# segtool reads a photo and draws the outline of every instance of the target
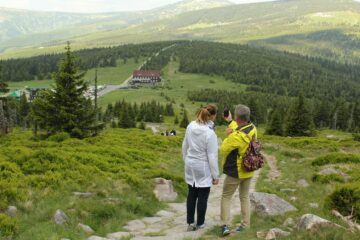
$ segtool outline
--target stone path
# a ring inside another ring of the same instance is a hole
[[[272,181],[280,177],[281,176],[281,172],[278,168],[277,165],[277,161],[276,157],[271,155],[263,154],[266,160],[266,161],[270,168],[268,175],[268,179],[271,181]]]
[[[117,236],[123,236],[121,237],[131,236],[133,240],[170,240],[197,239],[203,235],[208,230],[219,225],[220,205],[222,190],[222,185],[224,178],[222,178],[220,184],[217,186],[212,187],[208,205],[208,209],[206,219],[206,228],[204,229],[193,232],[186,232],[187,227],[186,220],[186,207],[185,203],[170,203],[167,208],[156,213],[154,217],[146,217],[141,219],[130,221],[124,228],[129,232],[121,232],[117,233]],[[233,199],[233,204],[232,211],[235,215],[239,215],[241,210],[240,207],[239,194],[237,191]],[[251,192],[255,191],[255,186],[260,172],[256,172],[251,184],[250,190]],[[116,233],[114,234],[110,234],[105,238],[96,238],[94,235],[90,240],[122,239],[114,237]]]

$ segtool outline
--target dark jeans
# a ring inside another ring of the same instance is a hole
[[[197,225],[200,226],[204,224],[205,222],[205,218],[207,207],[208,198],[210,193],[210,187],[204,188],[197,188],[190,185],[188,185],[188,189],[187,206],[187,224],[191,224],[195,223],[195,210],[197,210]]]

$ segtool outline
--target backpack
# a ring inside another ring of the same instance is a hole
[[[249,138],[250,142],[249,146],[243,158],[242,163],[242,167],[244,171],[250,172],[255,171],[263,167],[264,163],[264,157],[261,153],[261,150],[262,146],[261,142],[254,138],[252,139],[247,135],[245,135]]]

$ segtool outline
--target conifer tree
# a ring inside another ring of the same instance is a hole
[[[32,109],[35,121],[39,123],[40,126],[50,134],[53,134],[59,132],[68,132],[73,137],[83,138],[91,135],[94,129],[95,112],[90,99],[87,99],[84,94],[88,87],[84,79],[84,73],[78,73],[78,67],[74,56],[71,51],[70,43],[67,44],[65,58],[61,63],[58,72],[53,75],[55,84],[53,89],[42,92],[33,102],[34,107]]]
[[[9,92],[8,85],[5,81],[5,78],[4,80],[2,72],[2,68],[0,65],[0,95],[6,93],[8,93]]]
[[[174,124],[176,125],[180,124],[179,123],[178,115],[175,116]]]
[[[306,105],[304,97],[300,95],[294,106],[292,108],[289,115],[287,127],[287,134],[290,136],[310,136],[314,135],[314,128],[313,117],[307,105]]]
[[[187,115],[187,111],[185,109],[184,111],[183,118],[181,122],[180,123],[180,127],[183,128],[187,128],[188,124],[189,124],[189,120]]]
[[[145,122],[142,121],[139,126],[139,129],[144,130],[146,130],[146,126]]]
[[[23,127],[23,128],[27,128],[28,117],[30,110],[30,106],[27,100],[26,94],[24,93],[23,93],[20,100],[19,108],[19,112],[20,122]]]
[[[8,128],[8,123],[7,118],[6,118],[4,109],[3,102],[4,101],[0,100],[0,134],[5,134],[9,131],[7,130]]]
[[[273,135],[283,136],[284,132],[284,121],[282,112],[278,109],[275,110],[274,109],[271,115],[271,118],[266,130],[266,134]]]

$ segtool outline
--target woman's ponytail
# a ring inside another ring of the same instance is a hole
[[[217,114],[217,107],[215,105],[211,104],[208,105],[200,109],[197,114],[197,122],[200,123],[204,124],[210,121],[211,117]]]

